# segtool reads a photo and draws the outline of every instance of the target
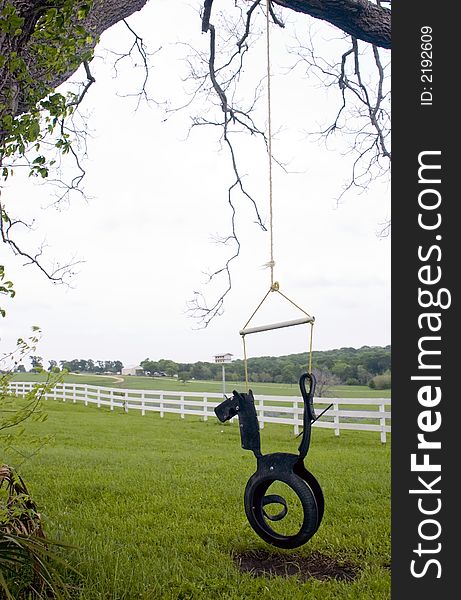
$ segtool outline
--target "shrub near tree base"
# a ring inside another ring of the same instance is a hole
[[[61,545],[45,537],[38,508],[30,495],[23,480],[10,466],[3,464],[0,468],[0,598],[8,600],[29,600],[45,598],[68,598],[67,589],[58,572],[55,565],[64,562],[51,549]],[[38,451],[48,440],[49,436],[32,436],[25,433],[25,423],[32,420],[43,421],[47,417],[41,405],[42,396],[51,391],[60,377],[48,374],[46,381],[37,384],[22,398],[15,397],[11,393],[8,386],[11,379],[11,370],[0,376],[0,448],[3,454],[11,454],[23,460]],[[28,341],[18,340],[18,346],[12,353],[6,356],[14,366],[34,349],[39,337],[33,335]],[[6,363],[5,357],[0,366]]]
[[[54,555],[48,547],[55,544],[46,538],[42,527],[41,518],[35,503],[30,496],[25,484],[19,475],[7,465],[1,465],[0,470],[0,547],[0,598],[12,599],[17,600],[47,597],[64,598],[68,597],[64,584],[52,564],[55,559]]]

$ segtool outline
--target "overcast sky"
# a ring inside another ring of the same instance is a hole
[[[91,68],[96,79],[85,100],[84,112],[88,115],[88,157],[84,163],[87,200],[75,195],[69,204],[52,207],[54,190],[23,177],[19,169],[3,194],[14,214],[36,219],[34,233],[19,237],[28,248],[46,239],[48,256],[64,261],[75,256],[82,261],[70,287],[53,285],[33,267],[21,267],[23,261],[1,253],[18,294],[7,306],[7,318],[1,321],[1,352],[7,351],[37,323],[44,332],[37,352],[47,360],[82,358],[121,360],[127,367],[147,358],[182,361],[211,360],[216,353],[231,352],[237,359],[243,355],[238,332],[269,287],[269,271],[261,266],[269,260],[269,235],[255,225],[254,212],[242,196],[236,195],[237,225],[243,249],[232,270],[233,290],[226,300],[225,313],[201,331],[187,313],[187,303],[199,289],[211,300],[215,289],[204,286],[205,272],[221,267],[230,249],[213,243],[213,236],[228,234],[231,214],[226,192],[233,179],[228,152],[220,143],[217,127],[188,129],[197,106],[175,113],[164,112],[166,105],[142,104],[136,111],[136,98],[121,97],[137,89],[143,73],[127,61],[120,63],[118,77],[113,78],[113,58],[104,49],[121,51],[131,43],[124,25],[118,25],[104,35]],[[291,58],[283,53],[283,46],[294,42],[289,32],[273,31],[273,88],[274,154],[287,165],[287,172],[274,167],[275,274],[283,292],[316,317],[314,348],[320,350],[349,346],[390,344],[390,240],[376,235],[389,216],[389,188],[386,181],[376,182],[364,193],[351,192],[338,204],[337,199],[350,172],[351,157],[342,141],[327,147],[308,135],[327,119],[337,105],[337,90],[324,91],[315,80],[300,77],[301,70],[287,71]],[[186,49],[182,41],[205,50],[209,39],[201,33],[195,2],[157,0],[129,20],[152,52],[162,47],[152,58],[148,93],[160,103],[169,99],[171,108],[185,103]],[[262,143],[250,137],[238,136],[237,157],[247,187],[255,197],[266,224],[268,219],[267,160]],[[305,326],[249,337],[248,348],[250,355],[283,355],[307,350],[308,330]],[[301,314],[272,294],[255,324],[295,318]],[[264,76],[263,48],[256,47],[241,84],[247,90]],[[317,23],[318,44],[335,45],[337,31]],[[300,34],[306,31],[309,20],[286,12]],[[213,108],[203,100],[200,109],[203,115]],[[264,126],[264,101],[257,116]]]

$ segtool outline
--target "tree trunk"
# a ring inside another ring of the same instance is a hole
[[[15,9],[19,17],[24,20],[19,35],[0,29],[0,57],[8,57],[15,53],[24,60],[32,81],[45,83],[46,91],[54,89],[69,78],[76,71],[75,63],[67,69],[60,69],[59,72],[47,71],[34,60],[35,54],[30,49],[31,39],[38,21],[52,6],[59,8],[59,4],[48,0],[0,0],[0,18],[9,4]],[[117,22],[128,17],[135,12],[141,10],[148,0],[93,0],[93,5],[86,19],[79,21],[75,17],[75,22],[84,27],[93,38],[93,42],[87,46],[85,50],[95,46],[101,34]],[[24,91],[13,74],[9,72],[8,62],[4,66],[0,60],[0,103],[9,107],[8,112],[13,115],[26,111],[30,108],[24,96]],[[80,3],[75,1],[75,14],[78,9]],[[72,36],[71,30],[68,36]]]

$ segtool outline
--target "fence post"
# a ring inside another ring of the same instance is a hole
[[[163,418],[164,416],[164,405],[163,401],[164,397],[163,394],[160,394],[160,417]]]
[[[184,403],[184,395],[181,395],[180,400],[181,401],[180,406],[180,415],[183,420],[185,417],[184,412],[185,408]]]
[[[72,387],[72,402],[75,403],[76,403],[76,384],[73,384]]]
[[[85,397],[84,404],[86,406],[88,406],[88,387],[85,383],[84,390]]]
[[[337,399],[333,399],[333,408],[335,412],[336,413],[334,417],[335,431],[335,436],[339,436],[340,434],[340,423],[339,414],[337,414],[339,410],[339,404]]]
[[[123,401],[124,408],[124,412],[127,413],[128,413],[128,393],[126,390],[124,393],[124,403]]]
[[[262,398],[260,398],[258,405],[259,415],[259,419],[260,429],[264,429],[264,399]]]
[[[97,387],[97,408],[100,408],[101,407],[100,396],[100,389],[101,388]]]
[[[382,443],[386,443],[386,429],[385,431],[386,424],[386,420],[384,416],[383,415],[380,419],[381,431],[381,441]],[[383,414],[385,411],[385,406],[382,402],[379,407],[379,409]]]
[[[143,417],[145,414],[145,394],[143,391],[141,394],[141,413]]]
[[[295,399],[293,399],[293,404],[294,424],[294,434],[297,436],[299,433],[298,414],[297,412],[298,406],[298,401],[295,397]]]
[[[207,402],[208,404],[208,400],[207,396],[204,396],[203,399],[203,405],[204,413],[203,420],[206,421],[208,420],[208,407]]]

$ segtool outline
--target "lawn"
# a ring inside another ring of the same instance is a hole
[[[209,381],[195,380],[184,383],[180,382],[176,379],[164,378],[155,378],[139,376],[126,376],[123,383],[116,384],[116,387],[132,389],[153,389],[169,391],[211,392],[222,393],[222,381]],[[391,394],[391,390],[373,390],[366,386],[357,386],[339,385],[332,388],[330,395],[342,398],[390,398]],[[250,386],[255,394],[279,395],[288,396],[300,396],[299,384],[255,383],[250,382]],[[234,389],[240,390],[244,384],[230,381],[226,383],[226,391],[229,393]]]
[[[238,426],[168,415],[162,420],[157,413],[143,416],[134,411],[129,413],[47,401],[47,422],[30,424],[29,429],[54,435],[54,441],[22,466],[21,471],[44,516],[48,534],[75,546],[67,556],[81,575],[73,577],[76,598],[83,600],[195,600],[236,599],[311,600],[387,600],[390,596],[390,514],[390,444],[381,445],[375,434],[345,431],[338,439],[329,431],[315,429],[307,463],[323,487],[326,501],[325,515],[320,529],[309,543],[296,551],[283,551],[268,546],[255,535],[246,520],[243,508],[243,494],[247,479],[255,471],[255,459],[251,453],[240,448]],[[308,557],[315,551],[340,561],[349,561],[358,568],[358,577],[351,582],[312,579],[303,583],[296,577],[256,577],[239,571],[232,558],[239,553],[266,550],[276,557]],[[262,433],[263,451],[295,451],[298,443],[287,426],[267,425]]]
[[[104,376],[89,374],[68,374],[63,377],[64,381],[68,383],[76,383],[105,386],[114,386],[121,377],[115,376]],[[12,379],[15,381],[28,382],[32,381],[33,382],[45,381],[47,377],[47,374],[25,373],[15,373]]]
[[[183,383],[174,378],[157,378],[142,376],[124,376],[122,381],[118,381],[121,376],[102,376],[87,374],[77,375],[71,374],[64,377],[64,382],[75,383],[84,383],[118,388],[172,391],[222,393],[222,381],[208,381],[194,380]],[[330,395],[340,398],[391,398],[391,390],[373,390],[366,386],[353,386],[342,385],[333,387]],[[294,396],[300,396],[298,384],[251,383],[250,386],[255,394]],[[35,374],[14,374],[14,380],[21,381],[37,381],[45,377]],[[234,389],[241,390],[245,385],[240,382],[226,382],[226,390],[229,394]]]

